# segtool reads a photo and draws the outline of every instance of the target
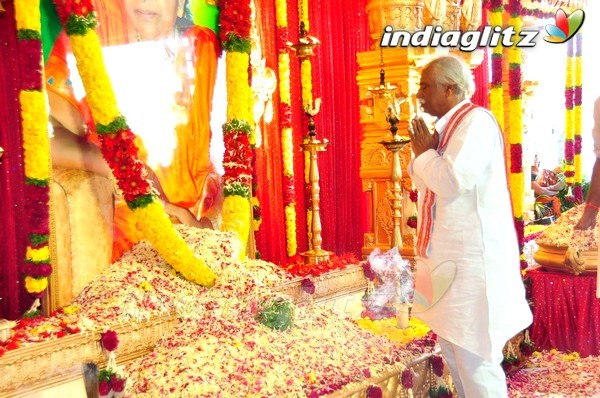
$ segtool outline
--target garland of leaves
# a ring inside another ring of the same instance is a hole
[[[175,229],[158,200],[156,193],[147,177],[144,164],[138,157],[138,150],[134,142],[135,136],[118,110],[115,95],[105,67],[99,39],[94,29],[97,23],[92,0],[54,0],[59,17],[69,38],[81,77],[87,94],[87,98],[101,143],[101,150],[115,177],[129,208],[131,209],[146,238],[164,259],[187,279],[206,286],[214,284],[215,276],[212,270],[199,258],[194,253]]]
[[[523,157],[522,145],[523,139],[522,102],[522,74],[521,70],[522,58],[521,49],[515,45],[507,49],[509,66],[509,93],[510,97],[509,108],[509,134],[510,156],[509,188],[511,193],[514,220],[520,252],[520,258],[521,268],[524,269],[528,266],[523,252],[524,244],[524,221],[523,217],[524,209],[524,186],[525,182],[522,163]],[[510,0],[508,3],[508,11],[510,14],[509,25],[514,27],[516,33],[519,34],[522,28],[521,7],[521,0]]]
[[[294,187],[294,171],[293,156],[294,152],[293,141],[293,133],[291,121],[290,64],[289,48],[287,45],[289,34],[287,23],[287,2],[284,0],[276,0],[275,4],[276,10],[278,64],[280,100],[279,108],[283,169],[283,201],[285,208],[286,246],[288,256],[291,257],[295,255],[297,251],[296,220],[296,209],[295,207],[296,195]]]
[[[39,0],[16,0],[14,4],[18,43],[19,63],[21,82],[19,101],[21,112],[21,127],[23,138],[23,150],[25,174],[26,208],[28,231],[26,252],[22,270],[24,274],[25,289],[33,296],[39,298],[44,295],[48,284],[48,279],[52,271],[49,248],[49,185],[51,170],[49,139],[47,127],[47,111],[45,97],[43,90],[43,77],[40,4]]]
[[[235,232],[239,235],[242,245],[241,255],[245,257],[250,228],[251,214],[252,155],[251,142],[254,129],[253,122],[251,89],[248,82],[249,56],[251,48],[250,32],[251,28],[251,9],[249,0],[226,0],[221,3],[220,10],[220,34],[226,54],[227,106],[227,122],[223,126],[225,149],[223,165],[225,170],[224,179],[224,188],[223,219],[221,230]]]
[[[582,142],[582,108],[581,110],[582,102],[582,35],[580,31],[574,36],[575,46],[575,54],[574,93],[573,97],[574,115],[574,181],[573,194],[575,203],[583,203],[582,172],[582,160],[581,156]]]

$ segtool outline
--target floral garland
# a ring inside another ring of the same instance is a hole
[[[290,65],[289,47],[287,45],[289,34],[287,24],[287,2],[284,0],[275,0],[276,11],[278,64],[280,100],[279,109],[283,167],[283,201],[285,208],[286,246],[288,256],[291,257],[295,255],[297,251],[296,220],[296,211],[295,206],[296,196],[294,186],[294,171],[293,156],[294,152],[293,141],[293,132],[291,122]]]
[[[574,181],[574,96],[574,75],[573,71],[574,67],[574,41],[570,39],[567,43],[566,75],[565,90],[565,150],[565,170],[564,174],[568,190],[567,200],[573,201],[572,189]]]
[[[206,286],[214,284],[215,276],[212,270],[199,258],[194,253],[175,229],[158,200],[156,193],[147,177],[144,164],[138,158],[138,149],[134,144],[135,136],[128,126],[126,120],[119,112],[110,80],[105,67],[99,39],[94,29],[97,24],[92,0],[54,0],[58,15],[70,40],[87,96],[87,100],[100,138],[101,150],[115,177],[129,208],[132,210],[145,236],[160,255],[177,271],[187,279]]]
[[[310,57],[303,57],[300,62],[301,93],[302,107],[313,105],[312,84],[312,65]],[[312,206],[310,182],[310,152],[304,151],[304,169],[305,191],[305,204],[307,215],[308,249],[312,250]],[[307,33],[310,29],[308,14],[308,0],[299,0],[298,4],[299,10],[299,23],[304,25],[304,29]]]
[[[26,253],[22,269],[24,274],[25,290],[34,297],[39,298],[44,295],[52,269],[50,262],[49,241],[49,182],[51,171],[46,102],[43,87],[43,76],[40,11],[39,0],[35,1],[15,0],[15,17],[18,41],[19,67],[21,78],[21,89],[19,95],[21,114],[21,128],[23,136],[23,149],[25,172],[25,185],[27,201],[26,208],[29,229]]]
[[[239,236],[243,247],[240,256],[245,256],[248,239],[250,232],[250,222],[253,217],[251,203],[252,163],[252,152],[251,145],[254,129],[252,111],[251,89],[249,83],[249,55],[251,47],[250,35],[251,25],[251,9],[249,0],[224,0],[220,6],[220,35],[226,54],[227,108],[227,122],[223,126],[225,149],[223,165],[225,170],[224,179],[224,188],[223,219],[221,230],[231,232],[236,232]]]
[[[507,50],[508,54],[509,70],[509,93],[510,97],[509,108],[509,134],[510,156],[509,188],[511,193],[514,222],[517,233],[517,237],[519,246],[521,269],[527,268],[527,263],[523,252],[524,242],[524,221],[523,217],[524,209],[524,188],[525,182],[522,161],[523,157],[522,144],[523,140],[522,101],[522,74],[521,70],[522,58],[521,49],[515,46]],[[519,33],[522,29],[521,6],[521,0],[510,0],[508,3],[508,12],[510,13],[509,26],[514,26],[515,31]]]
[[[581,156],[582,142],[582,111],[581,107],[582,103],[582,33],[580,32],[575,35],[575,54],[574,93],[573,97],[574,115],[574,182],[573,195],[576,203],[583,203],[582,172],[582,160]]]
[[[492,61],[491,70],[490,107],[502,130],[504,130],[504,105],[503,98],[502,75],[502,46],[493,47],[491,61]],[[494,27],[496,26],[503,27],[502,16],[504,8],[502,0],[490,0],[490,8],[491,10],[489,19],[490,25]]]
[[[418,217],[416,213],[410,216],[409,216],[406,223],[408,227],[409,227],[416,230],[418,223]],[[418,199],[418,191],[415,189],[413,189],[409,191],[409,198],[412,203],[416,206]]]

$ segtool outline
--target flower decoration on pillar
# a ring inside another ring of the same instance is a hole
[[[511,194],[514,221],[516,230],[520,253],[520,262],[522,270],[527,267],[523,251],[524,243],[524,221],[523,217],[524,209],[524,196],[525,180],[523,172],[523,153],[522,146],[523,138],[522,83],[522,73],[521,69],[522,59],[521,49],[515,45],[506,50],[508,54],[509,72],[509,132],[510,160],[509,187]],[[522,28],[521,8],[521,0],[509,0],[507,6],[509,14],[509,25],[514,27],[515,31],[519,34]]]
[[[576,203],[583,203],[582,174],[582,160],[581,156],[582,142],[582,60],[582,33],[578,32],[574,38],[575,44],[574,63],[575,63],[573,96],[574,120],[574,130],[573,151],[574,157],[573,161],[574,171],[573,194]]]
[[[565,155],[565,169],[564,173],[568,191],[566,199],[570,201],[574,201],[573,192],[573,186],[575,173],[574,170],[574,132],[575,128],[574,123],[574,93],[575,89],[574,72],[574,40],[568,40],[567,45],[566,74],[565,91],[565,147],[564,151]]]
[[[502,130],[504,130],[504,106],[503,97],[502,74],[502,56],[503,46],[496,46],[492,48],[491,67],[490,107],[492,112],[496,118]],[[489,22],[492,27],[503,27],[502,16],[504,9],[503,0],[490,0],[490,9]]]
[[[21,128],[23,140],[23,149],[25,180],[25,189],[27,201],[25,205],[28,226],[26,251],[21,270],[25,276],[25,290],[34,297],[39,298],[45,294],[52,268],[50,262],[49,239],[49,203],[50,189],[49,185],[51,170],[49,135],[47,128],[47,112],[45,96],[43,89],[43,78],[40,7],[39,0],[16,0],[14,4],[17,34],[18,60],[21,85],[19,95],[19,102],[21,113]]]
[[[245,257],[250,230],[250,224],[253,217],[251,204],[252,172],[252,150],[251,146],[253,130],[252,94],[249,82],[249,73],[251,42],[251,9],[249,0],[226,0],[220,3],[220,34],[226,54],[225,58],[226,66],[227,94],[227,121],[223,126],[225,149],[223,164],[225,169],[224,180],[224,194],[222,230],[237,233],[243,245],[241,255]]]
[[[290,59],[288,43],[289,33],[287,23],[287,2],[284,0],[275,0],[276,11],[278,67],[279,75],[279,88],[280,100],[279,105],[281,140],[282,150],[283,172],[284,176],[283,181],[283,198],[285,217],[286,243],[287,256],[291,257],[295,255],[297,251],[296,218],[296,210],[295,206],[296,200],[294,168],[294,156],[293,133],[291,121],[290,64]]]
[[[111,82],[104,63],[99,39],[94,29],[97,24],[92,0],[54,0],[58,15],[70,40],[72,48],[87,96],[87,100],[101,144],[101,150],[129,207],[132,211],[146,238],[160,255],[168,263],[186,279],[205,286],[214,285],[215,275],[202,259],[198,258],[176,230],[158,200],[156,191],[147,177],[145,166],[138,156],[138,149],[134,144],[135,136],[130,129],[124,116],[120,114]]]

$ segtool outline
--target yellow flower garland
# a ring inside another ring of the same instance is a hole
[[[43,291],[47,288],[48,284],[48,278],[34,278],[30,276],[26,276],[25,279],[25,286],[27,291],[31,293],[39,293]]]
[[[247,243],[250,231],[250,214],[251,208],[249,200],[243,196],[235,195],[229,195],[224,199],[223,208],[223,220],[221,228],[222,231],[236,232],[240,238],[241,244],[240,256],[243,260],[246,254]]]
[[[156,250],[175,270],[179,272],[187,279],[206,286],[214,284],[215,276],[212,270],[205,264],[203,260],[195,256],[192,250],[174,228],[162,206],[152,197],[151,203],[132,209],[138,223],[142,228],[144,235]],[[121,117],[111,83],[107,73],[102,55],[99,39],[95,31],[90,29],[84,35],[70,35],[71,46],[77,62],[79,72],[86,90],[87,100],[96,124],[109,125]]]
[[[249,54],[243,52],[229,51],[226,54],[227,106],[227,121],[240,120],[253,124],[252,103],[251,91],[248,81],[248,76]],[[240,253],[242,259],[246,256],[247,243],[250,232],[250,221],[252,217],[252,208],[250,204],[249,198],[237,195],[229,195],[224,200],[222,214],[223,220],[221,226],[222,231],[237,233],[241,241],[242,249]],[[250,134],[249,139],[252,145],[254,135]]]
[[[581,153],[574,153],[574,162],[573,166],[574,170],[574,184],[581,184],[583,180],[582,169],[582,160]],[[579,136],[581,136],[582,128],[582,109],[581,104],[575,104],[573,114],[574,112],[574,133]],[[575,87],[582,87],[582,59],[581,54],[576,53],[575,60],[575,64],[574,83]],[[579,34],[574,38],[577,40],[581,40],[581,35]]]
[[[278,68],[280,79],[279,79],[280,101],[288,105],[291,105],[290,72],[290,59],[289,54],[283,53],[278,55]]]
[[[21,109],[21,124],[24,165],[24,172],[27,179],[26,184],[30,184],[35,180],[40,189],[49,190],[48,183],[51,173],[50,146],[47,124],[47,110],[46,97],[43,91],[43,81],[38,81],[42,90],[21,90],[19,94],[19,101]],[[41,17],[39,0],[28,1],[22,0],[14,0],[16,28],[17,32],[35,32],[39,41],[41,36]],[[28,235],[25,258],[25,262],[31,264],[50,263],[50,255],[47,241],[39,243],[34,241],[32,235]],[[27,275],[24,279],[26,292],[39,295],[48,287],[48,276],[34,276]],[[39,54],[39,68],[43,71],[42,54]],[[49,207],[48,203],[37,205]],[[40,80],[44,79],[41,73]]]
[[[27,250],[26,257],[29,259],[34,262],[45,262],[49,260],[50,256],[50,254],[48,246],[47,246],[37,249],[32,248],[27,246]]]
[[[47,128],[47,110],[44,92],[34,91],[21,91],[19,95],[19,100],[21,105],[23,140],[25,175],[30,178],[41,180],[46,180],[50,178],[50,172],[49,160],[50,147]]]
[[[280,52],[278,56],[279,85],[280,101],[288,107],[291,107],[290,58],[288,52]],[[283,172],[285,176],[293,180],[294,175],[293,158],[294,149],[293,144],[293,132],[291,127],[284,127],[281,132],[281,139],[283,166]],[[294,203],[290,203],[284,208],[285,219],[286,241],[286,252],[288,256],[295,256],[297,249],[296,220],[296,211]],[[276,23],[278,28],[283,29],[287,29],[287,2],[284,0],[276,0],[275,4],[276,8]]]
[[[310,31],[309,19],[308,4],[308,0],[299,0],[299,10],[300,14],[299,16],[300,22],[304,22],[304,26],[306,31]]]
[[[251,91],[248,82],[248,74],[249,54],[237,52],[226,52],[226,69],[227,91],[228,104],[227,107],[227,119],[231,121],[235,119],[249,121],[253,120],[251,102]]]
[[[503,87],[492,87],[490,91],[490,106],[491,110],[498,122],[500,126],[501,130],[504,130],[504,112]],[[496,26],[503,27],[502,16],[502,11],[491,11],[490,14],[489,21],[490,25],[494,27]],[[501,46],[497,46],[492,49],[493,55],[500,56],[502,55],[503,47]]]

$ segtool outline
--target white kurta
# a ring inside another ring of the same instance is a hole
[[[441,157],[435,150],[429,150],[412,160],[408,170],[419,192],[419,212],[426,186],[435,193],[432,234],[427,258],[419,260],[417,273],[430,272],[439,264],[450,260],[456,264],[456,276],[441,299],[425,311],[414,315],[423,320],[441,337],[488,360],[501,351],[506,341],[531,323],[532,315],[525,298],[525,291],[520,275],[519,256],[506,177],[503,147],[501,134],[491,113],[478,109],[469,113],[457,127]],[[436,129],[442,136],[449,119],[464,102],[459,104],[436,122]]]

